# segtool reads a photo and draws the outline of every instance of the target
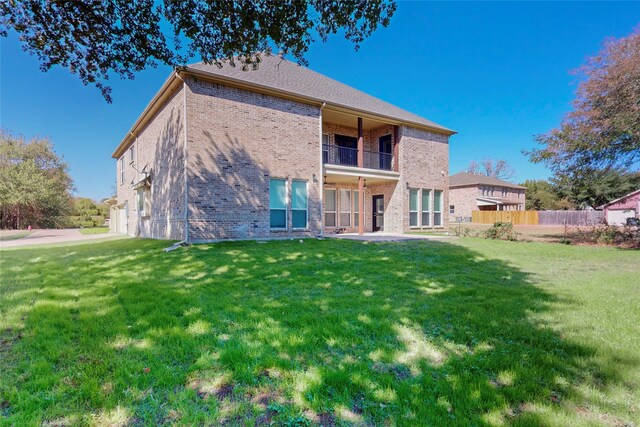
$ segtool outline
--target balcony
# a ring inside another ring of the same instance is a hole
[[[323,144],[323,164],[345,166],[358,168],[358,149],[352,148],[335,145],[331,145]],[[393,155],[389,153],[385,153],[377,151],[373,151],[363,150],[363,168],[384,171],[393,171]]]

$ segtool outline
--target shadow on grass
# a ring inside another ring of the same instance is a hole
[[[557,408],[587,376],[586,372],[598,372],[602,385],[622,381],[614,371],[603,372],[585,364],[593,350],[570,343],[535,318],[548,309],[554,298],[533,285],[529,276],[506,263],[455,245],[439,242],[414,242],[371,244],[347,241],[244,242],[194,246],[169,253],[160,252],[167,242],[128,240],[42,251],[25,249],[1,254],[1,354],[0,411],[10,424],[36,422],[125,424],[202,423],[254,424],[335,424],[460,425],[546,424],[540,413]]]

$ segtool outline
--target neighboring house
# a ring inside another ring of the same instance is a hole
[[[448,141],[453,131],[277,56],[265,56],[258,70],[243,71],[238,67],[195,64],[173,72],[113,153],[117,161],[117,198],[111,213],[113,230],[135,236],[193,241],[314,236],[339,232],[403,232],[413,229],[446,228],[448,223]]]
[[[622,197],[612,201],[602,206],[604,210],[607,224],[612,225],[625,225],[628,218],[640,218],[640,188]]]
[[[525,196],[526,187],[515,184],[489,176],[462,172],[449,177],[449,212],[451,221],[469,221],[474,210],[504,211],[525,209]]]

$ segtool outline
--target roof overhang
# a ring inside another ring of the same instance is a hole
[[[627,198],[633,196],[637,194],[640,194],[640,189],[638,189],[619,198],[611,201],[603,205],[598,207],[598,209],[603,209],[609,206]]]
[[[401,120],[388,116],[357,109],[329,101],[301,95],[289,91],[273,88],[263,85],[227,76],[216,75],[190,67],[182,67],[173,71],[147,106],[129,131],[112,154],[113,158],[117,159],[124,153],[130,144],[163,104],[183,82],[185,76],[190,75],[208,81],[220,83],[229,86],[244,89],[248,89],[255,92],[279,97],[313,105],[341,113],[383,122],[393,125],[403,125],[450,136],[458,132],[442,127],[436,127],[414,122]]]
[[[477,202],[479,207],[480,206],[484,206],[503,205],[518,205],[522,203],[520,202],[507,200],[494,198],[480,197],[476,197]]]

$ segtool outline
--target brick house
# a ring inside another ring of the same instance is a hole
[[[606,221],[608,225],[624,225],[627,223],[627,219],[632,218],[640,218],[640,189],[638,189],[606,204],[601,207],[604,211]]]
[[[192,242],[232,239],[303,237],[340,232],[403,232],[413,229],[447,228],[448,221],[448,140],[455,132],[303,67],[275,56],[265,56],[258,70],[244,71],[237,67],[195,64],[172,73],[113,153],[117,163],[117,196],[111,211],[112,231],[143,237],[184,240]]]
[[[462,172],[449,177],[449,214],[452,221],[470,221],[472,210],[491,210],[496,211],[525,210],[526,187],[485,175]]]

